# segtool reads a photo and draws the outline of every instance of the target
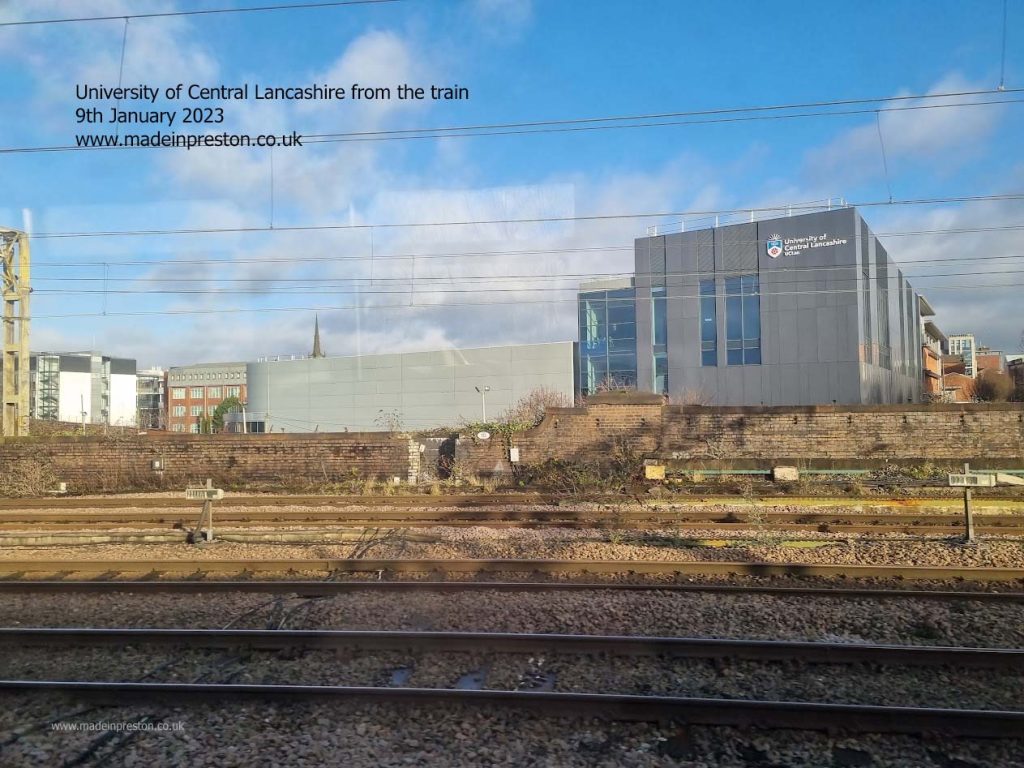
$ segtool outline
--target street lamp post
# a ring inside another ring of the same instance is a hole
[[[482,420],[485,424],[487,422],[486,411],[486,393],[490,391],[490,387],[488,386],[481,387],[477,385],[475,388],[477,392],[481,394],[482,410]]]

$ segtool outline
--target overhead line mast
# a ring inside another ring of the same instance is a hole
[[[22,436],[27,435],[29,430],[29,305],[30,283],[30,251],[28,234],[17,230],[0,228],[0,268],[2,268],[3,328],[2,383],[2,421],[0,427],[3,437]]]

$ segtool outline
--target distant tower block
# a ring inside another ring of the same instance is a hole
[[[311,358],[322,358],[325,356],[322,350],[318,322],[318,316],[315,316],[315,318],[313,348]]]
[[[0,426],[3,436],[19,436],[28,434],[29,418],[29,320],[30,258],[29,239],[26,233],[11,229],[0,228],[0,265],[2,269],[3,313],[2,397],[2,422]]]

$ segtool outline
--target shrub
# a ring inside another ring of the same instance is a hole
[[[0,474],[0,496],[7,497],[36,497],[45,495],[49,491],[55,490],[58,483],[57,477],[49,464],[36,460],[16,460],[5,463],[3,470]]]

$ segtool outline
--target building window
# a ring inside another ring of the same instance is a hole
[[[603,389],[635,388],[637,383],[635,301],[633,288],[604,291],[593,291],[580,294],[579,300],[580,358],[580,375],[579,390],[586,395]]]
[[[185,388],[172,388],[172,399],[185,399]]]
[[[172,409],[172,415],[176,417],[185,417],[186,409],[184,405],[175,405]]]
[[[706,279],[699,282],[700,299],[700,327],[701,349],[701,366],[717,366],[717,331],[716,316],[717,312],[714,279]]]
[[[213,405],[209,405],[208,408],[208,414],[211,416],[215,413],[217,406]]]
[[[761,363],[759,281],[758,275],[745,275],[725,279],[727,347],[727,365],[748,365]]]
[[[191,415],[194,417],[202,416],[205,408],[201,405],[192,405],[191,408]]]
[[[191,424],[189,428],[189,432],[193,434],[198,434],[199,432],[199,425],[197,424]]]
[[[193,399],[199,399],[203,398],[204,394],[204,387],[191,387],[190,397]]]
[[[652,313],[653,343],[656,353],[666,351],[667,341],[667,306],[666,287],[652,287]]]
[[[222,396],[221,391],[221,387],[216,386],[214,387],[208,387],[207,394],[208,398],[213,399],[220,399]]]
[[[172,431],[177,432],[183,432],[184,430],[184,425],[180,424],[174,424],[172,427]]]
[[[669,386],[667,360],[667,353],[659,353],[654,355],[654,392],[662,394],[668,394]]]
[[[236,386],[230,386],[226,388],[226,397],[233,397],[237,398],[240,397],[240,387]]]

